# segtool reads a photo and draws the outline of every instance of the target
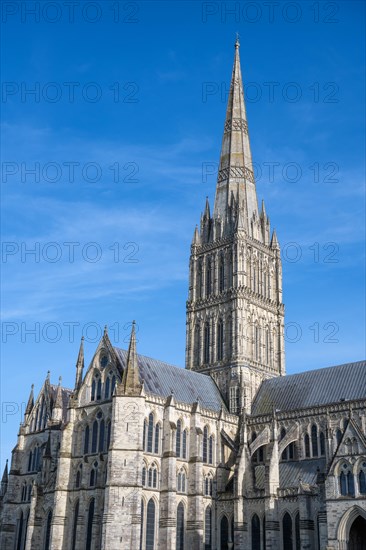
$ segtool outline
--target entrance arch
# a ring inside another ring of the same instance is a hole
[[[351,526],[349,536],[348,550],[366,550],[366,519],[359,515],[354,521]]]
[[[342,517],[338,525],[337,536],[339,543],[339,548],[343,550],[366,550],[366,543],[361,539],[362,542],[359,542],[360,536],[365,533],[366,519],[366,511],[359,506],[355,505],[348,510]]]

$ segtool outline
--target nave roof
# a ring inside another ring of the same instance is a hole
[[[188,404],[192,404],[199,401],[201,407],[215,411],[220,411],[220,408],[227,409],[219,390],[214,381],[210,376],[194,372],[183,368],[177,367],[156,359],[137,354],[140,379],[144,382],[145,392],[165,398],[173,394],[176,401]],[[114,348],[124,370],[127,360],[127,351],[119,348]]]
[[[252,407],[252,415],[272,414],[274,410],[281,411],[289,411],[303,409],[344,401],[350,401],[362,399],[366,399],[366,361],[359,361],[300,373],[281,377],[272,378],[264,381],[261,385],[254,400]]]

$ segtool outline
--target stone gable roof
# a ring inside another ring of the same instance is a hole
[[[145,392],[155,395],[166,398],[173,393],[175,400],[182,403],[193,404],[198,400],[202,407],[214,411],[220,411],[221,408],[227,409],[219,390],[214,381],[210,376],[198,373],[182,368],[177,367],[161,361],[152,358],[137,354],[137,358],[140,378],[144,383]],[[124,370],[126,365],[127,357],[127,351],[119,348],[114,348]]]
[[[278,411],[287,411],[303,409],[344,401],[349,401],[361,399],[366,399],[366,361],[351,363],[280,377],[265,380],[260,386],[252,406],[252,415],[271,414],[275,408]]]

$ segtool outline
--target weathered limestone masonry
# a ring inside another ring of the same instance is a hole
[[[83,340],[77,357],[74,389],[51,384],[49,373],[36,399],[32,388],[8,471],[7,464],[2,478],[0,497],[0,550],[366,550],[366,361],[362,361],[285,376],[284,339],[284,313],[280,248],[276,233],[272,232],[264,204],[258,209],[237,41],[225,124],[213,215],[207,199],[200,226],[195,229],[191,250],[187,309],[186,370],[137,354],[134,323],[128,351],[112,346],[106,330],[85,373]]]

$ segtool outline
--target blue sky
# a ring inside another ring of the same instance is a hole
[[[247,110],[259,200],[264,198],[272,227],[276,228],[283,252],[283,278],[287,328],[286,351],[288,373],[358,360],[365,356],[364,265],[365,88],[364,73],[365,7],[363,2],[324,2],[236,3],[240,10],[232,14],[233,2],[114,2],[80,3],[72,15],[61,1],[58,10],[42,1],[37,15],[26,12],[34,3],[17,3],[17,13],[12,13],[14,2],[3,2],[2,171],[2,378],[1,466],[10,454],[32,382],[38,392],[49,369],[54,384],[62,374],[64,386],[73,387],[79,339],[85,333],[87,362],[91,359],[103,326],[108,323],[112,342],[126,348],[132,318],[138,323],[138,351],[184,367],[185,318],[190,240],[208,194],[212,204],[234,50],[235,32],[240,32],[242,70],[247,96]]]

